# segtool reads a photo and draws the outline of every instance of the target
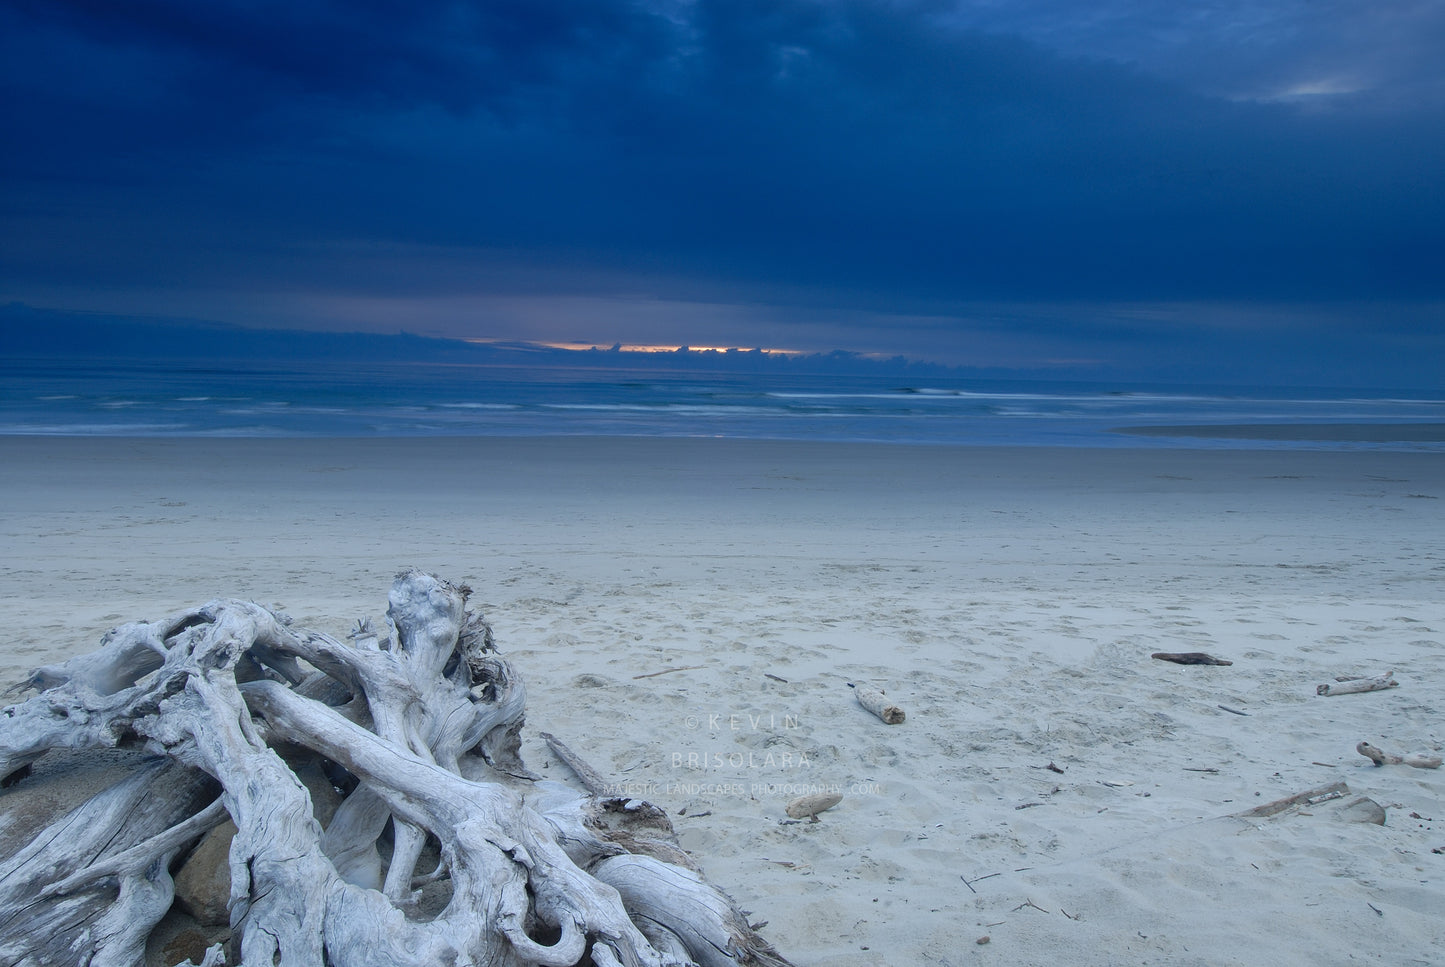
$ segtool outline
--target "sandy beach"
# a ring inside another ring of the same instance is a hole
[[[789,959],[800,965],[1431,964],[1445,945],[1445,771],[1374,765],[1354,751],[1361,739],[1397,753],[1445,749],[1445,454],[1397,452],[935,448],[710,440],[536,439],[273,440],[0,438],[0,589],[7,612],[0,681],[16,681],[34,666],[93,649],[108,627],[228,596],[282,608],[301,625],[341,634],[360,617],[382,618],[392,575],[412,564],[466,585],[529,686],[527,763],[550,778],[572,781],[536,735],[552,731],[622,787],[669,810],[686,845]],[[1239,812],[1337,780],[1386,808],[1384,826],[1343,821],[1334,802],[1253,819]],[[839,788],[845,799],[816,823],[782,824],[787,800],[813,787]],[[888,727],[856,704],[849,682],[872,682],[907,711],[907,722]],[[1394,670],[1398,689],[1321,698],[1317,684]],[[1150,659],[1157,652],[1208,652],[1231,666],[1185,666]]]

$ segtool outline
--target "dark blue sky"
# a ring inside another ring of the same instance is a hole
[[[1445,367],[1445,8],[1438,0],[1103,0],[973,0],[969,2],[505,0],[441,3],[418,0],[0,0],[3,149],[0,153],[0,300],[51,308],[216,320],[254,326],[412,332],[480,338],[899,352],[949,363],[1252,378],[1277,370],[1289,381],[1441,382]]]

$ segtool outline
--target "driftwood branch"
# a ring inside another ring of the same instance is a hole
[[[1206,653],[1199,652],[1177,653],[1158,652],[1152,654],[1151,658],[1178,664],[1191,665],[1203,665],[1226,666],[1233,665],[1232,661],[1217,658]]]
[[[693,666],[684,666],[672,667],[648,673],[634,675],[632,679],[637,680],[650,678],[682,671],[695,670],[707,667],[703,665],[695,665]]]
[[[1430,754],[1412,754],[1396,755],[1388,753],[1369,743],[1362,741],[1356,745],[1356,751],[1372,760],[1377,767],[1387,764],[1404,764],[1412,767],[1426,769],[1435,769],[1441,767],[1442,761],[1441,756]]]
[[[1349,679],[1333,683],[1320,684],[1316,690],[1318,696],[1332,696],[1367,692],[1387,689],[1396,687],[1400,684],[1393,679],[1393,670],[1377,677]]]
[[[607,782],[598,772],[552,734],[541,731],[540,736],[547,744],[554,755],[574,772],[590,794],[601,797],[607,795]]]
[[[284,617],[247,601],[221,600],[159,620],[118,627],[95,653],[36,671],[25,685],[39,692],[0,714],[0,810],[0,964],[144,964],[147,940],[174,903],[171,871],[196,840],[227,817],[234,825],[223,881],[229,880],[229,940],[193,954],[205,963],[427,965],[654,967],[727,964],[786,967],[787,962],[759,938],[729,899],[705,882],[677,843],[665,813],[649,803],[605,797],[600,777],[555,739],[554,750],[584,778],[588,794],[531,777],[518,754],[526,694],[521,679],[496,650],[487,623],[466,608],[467,589],[409,570],[392,585],[388,615],[397,635],[394,646],[360,623],[348,642],[292,627]],[[60,813],[24,804],[47,801],[47,783],[77,789],[81,771],[45,767],[58,755],[81,761],[110,755]]]
[[[1349,794],[1348,786],[1343,782],[1335,782],[1267,803],[1235,814],[1245,818],[1262,818],[1272,816],[1295,806],[1314,805],[1324,802],[1343,798]]]

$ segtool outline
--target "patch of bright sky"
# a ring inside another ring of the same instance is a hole
[[[1100,0],[1084,4],[1069,0],[963,0],[942,19],[960,27],[1019,37],[1069,56],[1117,61],[1206,94],[1237,100],[1277,101],[1291,98],[1357,95],[1371,90],[1384,97],[1445,95],[1428,77],[1438,77],[1439,42],[1445,23],[1445,7],[1433,0],[1377,0],[1368,4],[1347,0],[1205,0]]]

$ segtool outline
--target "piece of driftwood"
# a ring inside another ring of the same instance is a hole
[[[1387,764],[1403,764],[1417,768],[1426,769],[1436,769],[1441,766],[1442,760],[1441,756],[1430,754],[1412,754],[1396,755],[1388,753],[1370,743],[1363,741],[1356,745],[1356,751],[1372,760],[1377,767]]]
[[[1233,665],[1232,661],[1217,658],[1206,653],[1200,652],[1176,653],[1158,652],[1152,654],[1150,658],[1185,665],[1203,665],[1226,666]]]
[[[702,665],[697,665],[693,666],[684,666],[672,667],[648,673],[634,675],[632,679],[637,680],[650,678],[682,671],[703,669],[707,666]]]
[[[553,735],[546,732],[540,732],[539,736],[545,741],[554,755],[571,769],[591,795],[600,797],[607,795],[607,781],[594,769],[579,756]]]
[[[349,643],[292,627],[285,617],[250,602],[223,599],[156,621],[123,625],[106,636],[99,651],[39,670],[25,683],[40,693],[0,712],[0,778],[15,777],[0,797],[0,964],[144,964],[147,940],[173,904],[172,869],[206,830],[229,817],[236,829],[229,846],[229,940],[205,950],[201,963],[401,967],[466,963],[486,967],[674,967],[735,964],[783,967],[788,963],[759,937],[728,898],[704,881],[678,846],[664,811],[638,800],[610,799],[531,777],[519,755],[526,691],[511,665],[497,654],[486,622],[465,607],[468,590],[418,571],[399,574],[389,595],[395,646],[360,625]],[[118,756],[113,775],[63,813],[9,808],[55,774],[45,766],[57,756]],[[325,809],[311,791],[340,798]]]
[[[1318,787],[1234,814],[1246,818],[1263,818],[1275,815],[1295,806],[1314,805],[1324,802],[1343,798],[1349,794],[1349,789],[1345,782],[1336,782]]]
[[[1379,676],[1367,678],[1350,679],[1340,682],[1322,684],[1316,687],[1317,695],[1328,696],[1368,692],[1398,687],[1399,683],[1392,678],[1395,672],[1391,671]]]
[[[795,799],[786,804],[785,810],[788,816],[794,819],[808,819],[812,822],[818,822],[817,814],[835,806],[842,801],[843,795],[836,793],[822,793],[803,796]]]
[[[882,690],[861,684],[849,683],[849,687],[853,688],[859,704],[887,724],[899,724],[905,722],[906,714],[901,708],[887,700]]]

